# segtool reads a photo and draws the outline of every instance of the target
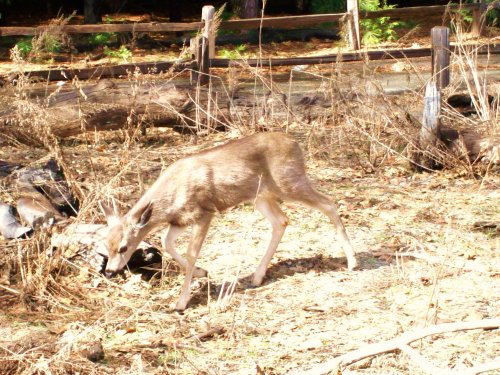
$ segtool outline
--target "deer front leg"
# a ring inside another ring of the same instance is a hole
[[[187,267],[188,263],[186,259],[177,252],[175,250],[175,243],[177,239],[186,229],[186,227],[171,225],[168,230],[162,237],[162,243],[163,251],[168,253],[179,265],[184,272]],[[195,267],[193,272],[193,276],[198,278],[207,276],[207,271],[201,268]]]
[[[193,225],[193,230],[187,252],[187,264],[184,283],[182,287],[180,296],[175,308],[177,311],[184,311],[190,299],[190,285],[195,269],[195,263],[198,257],[204,240],[208,231],[212,219],[212,215],[207,215],[197,223]]]

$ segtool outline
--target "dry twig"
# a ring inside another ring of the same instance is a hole
[[[340,372],[342,368],[368,357],[375,356],[379,354],[397,351],[402,351],[409,354],[410,358],[418,364],[423,370],[432,374],[458,374],[457,372],[446,369],[440,369],[429,363],[427,359],[418,354],[413,348],[409,347],[410,343],[428,336],[450,332],[478,329],[497,329],[500,325],[500,319],[486,319],[480,321],[468,322],[447,323],[428,327],[415,332],[409,332],[390,340],[369,345],[363,347],[335,358],[327,362],[321,364],[307,371],[299,373],[301,375],[315,375]],[[464,370],[460,370],[460,374],[477,374],[482,372],[500,368],[500,361],[483,364]]]

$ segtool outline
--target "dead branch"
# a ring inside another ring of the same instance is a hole
[[[220,335],[224,333],[225,332],[225,328],[221,326],[216,326],[204,332],[191,336],[190,338],[195,340],[196,341],[203,341],[216,335]]]
[[[482,373],[500,369],[500,360],[495,360],[497,361],[494,361],[475,366],[466,370],[461,373],[464,375],[474,375]]]
[[[397,348],[404,353],[410,358],[412,362],[416,363],[421,369],[428,373],[436,375],[443,375],[449,373],[448,369],[447,371],[435,366],[431,363],[429,363],[428,359],[423,356],[416,350],[410,346],[406,344],[402,344]]]
[[[433,374],[445,373],[450,374],[451,370],[440,369],[436,373],[436,367],[426,363],[422,364],[426,360],[420,355],[416,356],[407,349],[410,343],[428,336],[450,332],[478,329],[496,329],[500,327],[500,319],[486,319],[481,321],[469,322],[446,323],[429,327],[413,332],[408,332],[396,338],[382,342],[371,344],[340,356],[319,365],[307,371],[299,373],[302,375],[314,375],[332,373],[337,373],[342,368],[366,358],[389,352],[399,351],[403,351],[409,354],[411,359],[416,361],[423,369]],[[477,371],[484,372],[483,368],[490,368],[490,366],[497,366],[490,363],[477,366],[466,371]],[[475,374],[480,372],[466,372]],[[461,370],[461,374],[465,373]]]

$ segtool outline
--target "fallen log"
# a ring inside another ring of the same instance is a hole
[[[181,133],[197,133],[212,130],[225,130],[228,124],[248,126],[249,120],[272,114],[273,119],[285,119],[291,112],[310,121],[315,118],[329,116],[331,111],[331,99],[316,94],[292,94],[290,98],[283,94],[264,94],[257,97],[253,91],[240,91],[225,95],[205,88],[198,88],[188,85],[175,85],[169,82],[163,83],[113,82],[109,80],[103,80],[94,85],[83,88],[64,89],[64,85],[51,93],[44,89],[30,92],[28,98],[7,111],[0,112],[0,131],[13,139],[39,143],[39,139],[47,132],[59,138],[65,138],[88,132],[122,129],[136,130],[140,127],[169,127]]]
[[[36,141],[40,133],[48,130],[57,137],[64,138],[77,135],[87,131],[97,131],[133,128],[139,124],[146,124],[156,126],[165,126],[185,128],[189,122],[191,102],[187,90],[175,87],[172,83],[158,86],[144,85],[134,88],[128,83],[114,83],[108,80],[103,80],[95,85],[82,89],[73,88],[68,91],[55,92],[46,97],[34,95],[16,107],[0,113],[0,127],[9,136],[15,139]]]
[[[25,73],[31,79],[42,80],[50,82],[71,80],[77,77],[79,80],[100,79],[126,77],[133,73],[139,72],[143,74],[158,74],[170,71],[180,72],[189,69],[196,69],[196,63],[192,61],[188,60],[186,61],[172,61],[144,62],[121,64],[106,66],[101,66],[86,68],[67,68],[39,70],[30,71]],[[9,74],[0,77],[0,83],[4,84],[9,83],[13,83],[19,80],[19,74]]]

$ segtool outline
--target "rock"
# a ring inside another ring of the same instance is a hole
[[[24,224],[36,229],[39,227],[50,227],[57,221],[63,220],[65,218],[52,203],[51,199],[38,189],[37,187],[49,186],[49,184],[55,177],[47,174],[43,169],[24,169],[18,172],[18,177],[17,184],[20,196],[16,203],[18,212],[21,219]]]
[[[2,160],[0,160],[0,177],[4,177],[9,175],[14,171],[22,167],[22,165],[14,163],[12,163]]]
[[[17,200],[16,204],[17,206],[17,211],[23,223],[35,229],[42,227],[50,227],[58,220],[63,219],[62,215],[53,207],[47,199],[40,194],[34,193],[35,194],[26,195]]]
[[[11,239],[18,238],[28,235],[32,230],[31,228],[23,226],[19,223],[15,216],[15,211],[13,207],[4,203],[0,202],[0,234],[7,239]]]
[[[450,106],[454,108],[460,113],[465,116],[469,116],[473,114],[477,114],[477,109],[475,103],[480,103],[481,99],[476,96],[471,97],[470,93],[456,93],[449,96],[446,101]],[[484,98],[487,102],[490,107],[494,104],[494,96],[487,94]]]
[[[54,159],[50,159],[46,164],[39,168],[23,168],[17,172],[18,178],[18,185],[25,189],[30,187],[45,197],[54,207],[57,211],[70,216],[75,216],[79,208],[79,202],[73,195],[71,190],[65,178],[63,171]]]
[[[101,342],[100,341],[96,341],[94,342],[90,342],[83,344],[80,353],[82,356],[93,362],[97,362],[102,361],[105,357],[105,355],[103,347]]]

